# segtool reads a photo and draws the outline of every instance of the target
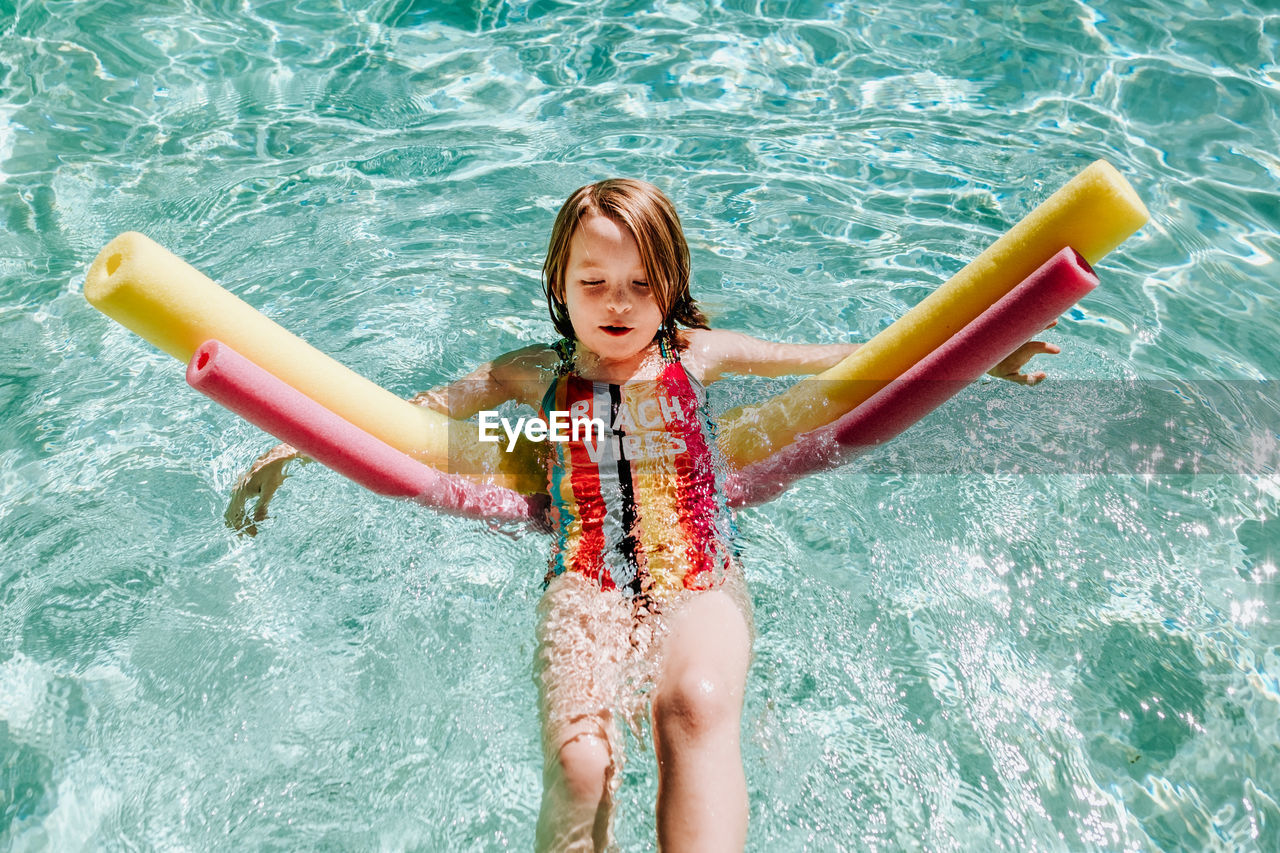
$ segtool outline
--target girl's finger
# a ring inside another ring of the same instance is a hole
[[[224,519],[228,525],[237,529],[243,524],[244,518],[244,509],[246,498],[241,490],[236,490],[233,494],[232,498],[224,514]]]

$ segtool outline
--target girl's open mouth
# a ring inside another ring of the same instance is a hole
[[[622,326],[616,326],[608,325],[599,327],[610,335],[620,336],[625,334],[630,331],[630,327]]]

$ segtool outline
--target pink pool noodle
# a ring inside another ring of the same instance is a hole
[[[430,468],[343,419],[217,340],[204,342],[193,355],[185,374],[188,384],[231,411],[365,488],[384,496],[410,499],[453,514],[497,520],[531,521],[538,525],[545,515],[546,498],[525,495],[500,487],[480,484]]]
[[[726,485],[729,502],[735,506],[760,504],[779,495],[788,485],[803,476],[843,464],[870,447],[894,438],[1030,340],[1095,287],[1098,281],[1087,261],[1069,246],[1060,251],[1016,287],[893,382],[834,423],[800,437],[791,446],[732,475]]]

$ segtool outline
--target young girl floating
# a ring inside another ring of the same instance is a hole
[[[743,850],[747,833],[748,799],[739,741],[740,719],[754,636],[752,608],[737,553],[703,386],[731,373],[773,377],[820,372],[840,362],[858,346],[769,343],[737,332],[710,329],[689,292],[690,256],[674,206],[656,187],[640,181],[616,179],[581,187],[563,204],[553,228],[542,281],[559,341],[507,353],[445,388],[419,394],[413,401],[461,420],[514,400],[536,409],[543,420],[589,418],[604,422],[605,436],[584,429],[573,441],[548,443],[553,550],[540,605],[534,673],[539,692],[544,756],[544,790],[536,837],[538,850],[600,850],[612,845],[612,812],[623,760],[619,721],[639,734],[639,723],[649,711],[659,770],[657,813],[658,844],[665,851]],[[282,444],[260,458],[237,485],[227,512],[228,523],[253,533],[297,451]],[[990,372],[1013,381],[1033,385],[1045,376],[1019,372],[1033,354],[1059,352],[1055,345],[1032,340]],[[252,519],[244,507],[257,497]]]

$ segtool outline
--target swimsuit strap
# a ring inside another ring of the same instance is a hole
[[[680,368],[679,375],[683,377],[701,401],[705,401],[705,387],[702,382],[691,373],[681,359],[679,351],[669,341],[668,336],[662,335],[659,339],[660,352],[668,370],[674,366]]]
[[[573,369],[573,357],[575,349],[575,342],[566,338],[562,338],[552,345],[553,349],[559,357],[560,360],[556,367],[556,372],[557,376],[564,376],[570,374]]]

